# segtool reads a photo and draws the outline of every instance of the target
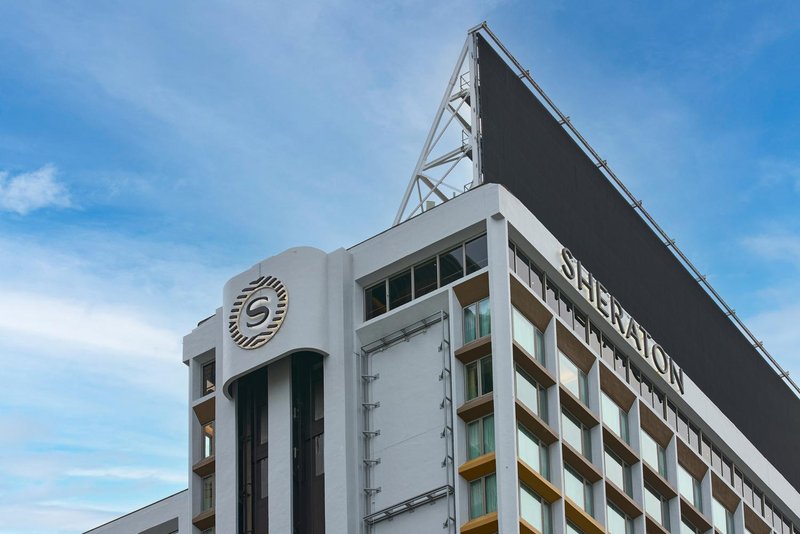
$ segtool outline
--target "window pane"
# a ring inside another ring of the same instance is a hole
[[[543,407],[540,402],[540,398],[544,393],[539,390],[534,380],[518,369],[516,372],[516,391],[517,397],[529,410],[546,421],[546,415],[541,408]]]
[[[531,263],[530,278],[530,285],[534,292],[536,294],[544,300],[543,285],[543,274]]]
[[[534,337],[534,325],[520,312],[516,308],[512,308],[512,319],[514,340],[527,352],[532,356],[536,356],[536,349]]]
[[[467,456],[469,460],[473,459],[481,455],[480,432],[480,421],[475,421],[467,424]]]
[[[647,486],[645,486],[645,511],[654,519],[664,527],[669,530],[669,519],[667,514],[665,514],[665,503],[662,502],[662,498],[653,490]]]
[[[535,357],[541,363],[545,364],[544,337],[543,333],[539,330],[535,328],[536,350]]]
[[[486,513],[496,512],[497,508],[497,499],[496,480],[496,476],[493,474],[485,477],[486,495]]]
[[[643,431],[641,434],[641,448],[642,458],[655,470],[663,476],[666,476],[665,461],[665,451],[650,435]]]
[[[487,238],[485,234],[465,244],[466,272],[469,274],[478,270],[488,265]]]
[[[628,442],[627,419],[627,413],[618,406],[611,398],[607,396],[605,392],[601,392],[601,407],[603,423],[618,436],[626,442]]]
[[[588,431],[576,420],[564,412],[562,412],[562,427],[563,439],[576,450],[585,456],[586,458],[591,459],[591,449],[588,437]]]
[[[479,326],[478,333],[480,337],[490,335],[491,330],[490,302],[488,298],[478,302],[478,320]]]
[[[486,453],[494,452],[495,448],[494,425],[494,419],[493,414],[484,418],[482,423],[483,437],[483,452]]]
[[[576,504],[589,514],[593,516],[591,493],[591,485],[585,484],[583,478],[568,467],[565,467],[565,491],[567,496]]]
[[[732,514],[720,503],[714,498],[712,498],[712,514],[714,527],[722,534],[733,534],[732,523]]]
[[[520,514],[523,519],[540,532],[545,532],[545,519],[543,509],[543,504],[541,498],[523,484],[520,488]]]
[[[406,303],[411,301],[411,271],[409,270],[394,277],[389,280],[389,309],[394,309]]]
[[[583,403],[586,404],[587,400],[587,377],[565,354],[560,353],[560,382]]]
[[[480,360],[481,375],[481,394],[486,394],[493,391],[492,372],[492,367],[491,356],[485,357]]]
[[[437,288],[437,262],[436,258],[432,258],[432,259],[419,265],[414,268],[414,299],[433,291]]]
[[[484,514],[483,487],[483,478],[470,483],[470,519],[478,517]]]
[[[619,488],[629,495],[631,495],[631,476],[630,467],[615,455],[606,450],[604,452],[606,477]]]
[[[474,362],[466,366],[466,401],[478,397],[478,362]]]
[[[542,470],[542,461],[543,459],[542,448],[538,439],[523,426],[518,426],[518,436],[519,458],[536,471],[546,477],[546,473]]]
[[[202,369],[203,375],[203,390],[202,394],[206,395],[214,391],[215,391],[215,362],[211,362],[204,365]]]
[[[515,271],[522,280],[526,285],[530,285],[530,278],[529,261],[527,257],[517,248]]]
[[[203,458],[207,458],[214,455],[214,423],[213,421],[203,426]]]
[[[202,495],[201,510],[204,511],[214,507],[214,476],[212,475],[202,479]]]
[[[267,457],[258,461],[259,481],[259,498],[264,499],[268,497],[268,462]]]
[[[699,483],[682,465],[678,464],[678,484],[679,492],[691,503],[698,509],[702,511],[702,505],[700,487]]]
[[[607,530],[609,534],[629,534],[632,530],[632,523],[630,519],[615,506],[609,503],[607,506],[607,522],[608,526]]]
[[[459,246],[439,256],[440,281],[440,285],[444,286],[462,277],[464,273],[463,260],[463,247]]]
[[[475,311],[476,305],[473,304],[464,308],[463,312],[464,338],[464,342],[465,344],[475,340],[477,337],[477,333],[476,329],[477,325],[477,320]]]
[[[373,318],[386,312],[387,308],[386,293],[386,282],[383,281],[365,290],[365,315],[367,320]]]

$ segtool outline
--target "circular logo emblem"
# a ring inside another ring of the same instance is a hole
[[[273,276],[261,276],[247,285],[237,297],[231,309],[229,320],[229,331],[232,338],[237,345],[244,349],[256,349],[266,344],[280,328],[287,312],[288,304],[288,293],[282,282]]]

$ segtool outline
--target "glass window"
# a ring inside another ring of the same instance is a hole
[[[433,258],[425,262],[414,267],[414,298],[417,298],[433,291],[438,288],[437,273],[437,259]]]
[[[202,479],[202,488],[201,511],[205,511],[214,507],[214,475],[210,475]]]
[[[439,274],[440,286],[444,286],[460,278],[464,275],[463,256],[463,246],[458,247],[439,255]]]
[[[606,449],[604,452],[605,472],[607,479],[630,496],[632,496],[632,481],[631,468],[615,454]]]
[[[466,273],[469,274],[478,270],[488,265],[487,236],[483,235],[466,243],[464,247],[465,251]]]
[[[679,463],[678,466],[678,488],[680,493],[699,510],[702,510],[702,495],[700,482],[696,479]]]
[[[496,511],[496,478],[494,473],[485,477],[470,482],[469,504],[470,520],[492,512]]]
[[[543,286],[543,273],[537,269],[535,265],[531,261],[530,278],[530,285],[533,290],[535,294],[544,299]]]
[[[562,432],[564,441],[570,445],[584,456],[591,461],[591,445],[589,429],[585,427],[582,423],[566,412],[562,412]]]
[[[546,422],[548,421],[547,412],[547,408],[546,391],[538,385],[536,381],[518,367],[516,370],[516,394],[518,399],[532,412]]]
[[[479,360],[466,365],[466,400],[470,400],[484,394],[488,393],[492,391],[492,379],[491,356],[486,356]]]
[[[203,444],[203,457],[204,459],[214,455],[214,420],[202,426]]]
[[[546,534],[550,533],[550,511],[549,506],[540,496],[523,484],[520,487],[520,514],[523,519],[541,533]]]
[[[494,421],[493,414],[471,422],[467,424],[467,453],[468,461],[482,455],[495,451],[494,432]]]
[[[607,503],[607,532],[610,534],[633,534],[633,520],[611,503]]]
[[[544,364],[544,341],[542,332],[537,328],[520,312],[516,308],[512,308],[512,318],[514,339],[521,347],[538,361]]]
[[[478,302],[465,307],[463,311],[464,325],[464,344],[468,343],[482,337],[489,335],[491,332],[491,326],[490,303],[488,297]]]
[[[559,352],[560,366],[560,382],[584,404],[588,404],[588,379],[586,374],[571,360],[562,352]]]
[[[529,261],[527,257],[517,248],[516,252],[515,267],[515,272],[522,280],[526,285],[530,285],[530,278]]]
[[[593,502],[593,489],[591,484],[569,466],[565,466],[564,472],[565,474],[565,493],[575,504],[579,506],[590,515],[594,517]]]
[[[680,529],[680,534],[701,534],[699,530],[689,523],[686,519],[682,519]]]
[[[666,529],[669,530],[669,519],[668,502],[664,499],[654,490],[645,484],[645,510],[648,515]]]
[[[411,270],[409,270],[394,277],[390,278],[388,283],[389,287],[389,309],[394,309],[402,305],[411,301],[412,297]]]
[[[576,526],[569,521],[567,521],[566,524],[566,530],[567,534],[583,534]]]
[[[547,479],[549,479],[549,472],[548,449],[537,437],[522,425],[518,425],[517,433],[518,437],[518,446],[520,459],[537,472]]]
[[[601,396],[601,405],[602,419],[605,425],[613,432],[627,443],[629,443],[629,437],[627,413],[602,391]]]
[[[716,498],[712,498],[712,515],[714,527],[722,534],[734,534],[733,514],[724,507]]]
[[[641,452],[643,460],[646,462],[661,475],[666,478],[666,460],[665,449],[658,444],[648,433],[643,431],[641,434]]]
[[[365,316],[367,320],[379,316],[387,311],[386,281],[384,280],[377,284],[366,289],[365,292]]]
[[[215,391],[215,361],[204,364],[202,368],[203,380],[203,384],[202,395],[204,396],[210,393]]]

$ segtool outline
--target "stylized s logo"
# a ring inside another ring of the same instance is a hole
[[[269,317],[270,312],[268,305],[270,301],[269,297],[263,296],[254,299],[248,303],[245,311],[248,317],[255,319],[255,321],[246,323],[248,327],[253,328],[265,323]]]

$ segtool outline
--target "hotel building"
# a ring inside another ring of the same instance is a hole
[[[235,276],[223,287],[221,307],[184,338],[183,357],[189,376],[189,489],[94,529],[89,533],[184,534],[391,534],[395,533],[530,534],[642,534],[646,533],[793,534],[800,532],[800,400],[793,382],[642,207],[484,23],[470,31],[393,226],[359,244],[329,252],[300,246],[272,256]]]

